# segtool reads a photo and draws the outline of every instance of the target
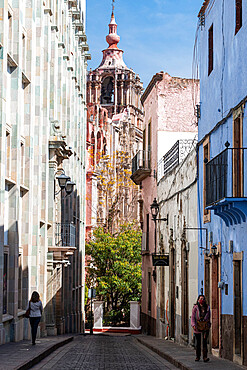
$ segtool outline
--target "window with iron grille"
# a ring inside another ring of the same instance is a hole
[[[235,6],[236,10],[236,18],[235,31],[235,35],[236,35],[242,26],[242,0],[236,0]]]
[[[208,74],[209,76],[213,69],[213,26],[212,24],[208,32]]]
[[[71,247],[75,247],[76,229],[74,225],[70,223],[57,223],[56,226],[56,230],[55,241],[57,246],[66,247],[70,246]]]

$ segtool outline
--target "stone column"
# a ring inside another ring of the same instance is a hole
[[[101,301],[97,301],[93,302],[94,322],[94,328],[102,328],[103,326],[103,302]]]
[[[139,302],[135,301],[130,301],[130,328],[139,328],[140,326],[140,307]]]

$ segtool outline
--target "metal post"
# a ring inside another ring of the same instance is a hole
[[[93,324],[92,309],[93,295],[93,288],[89,288],[91,289],[91,320],[90,331],[90,335],[94,334],[93,333]]]
[[[155,225],[155,253],[156,255],[157,245],[157,231],[156,222],[156,218],[154,219]]]

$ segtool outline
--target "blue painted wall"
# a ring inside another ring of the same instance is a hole
[[[231,108],[233,108],[245,98],[247,93],[247,2],[243,0],[243,26],[235,36],[235,0],[217,0],[211,1],[206,12],[205,26],[199,29],[198,46],[199,50],[201,105],[201,117],[198,124],[199,132],[199,142],[214,128],[217,123],[227,116]],[[244,251],[243,270],[243,315],[247,315],[247,222],[227,227],[224,221],[219,217],[214,215],[214,211],[211,211],[211,222],[203,224],[203,147],[201,143],[198,150],[199,177],[198,186],[198,227],[204,227],[213,232],[213,244],[222,243],[221,275],[222,280],[229,285],[229,296],[222,290],[222,314],[233,314],[233,255],[229,253],[229,240],[233,240],[234,252]],[[224,143],[228,140],[232,148],[233,138],[233,117],[232,115],[210,135],[210,160],[226,148]],[[214,33],[214,65],[213,70],[208,77],[208,31],[213,23]],[[201,287],[200,283],[204,278],[204,256],[199,248],[199,292]],[[245,106],[243,122],[243,147],[247,147],[247,110]],[[247,155],[245,155],[245,183],[244,196],[247,197],[247,187],[246,183],[247,173]],[[205,232],[201,231],[199,235],[199,241],[202,237],[205,245]]]

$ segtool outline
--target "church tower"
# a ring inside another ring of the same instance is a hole
[[[126,66],[123,60],[123,51],[117,47],[121,37],[117,33],[117,25],[114,14],[114,7],[113,9],[109,26],[109,34],[105,37],[109,47],[103,51],[103,56],[101,64],[94,71],[90,71],[88,75],[87,90],[87,103],[92,104],[99,104],[108,111],[108,117],[112,118],[114,114],[122,113],[127,107],[131,118],[132,123],[141,128],[143,119],[143,113],[140,99],[143,90],[143,86],[139,76],[131,69]]]
[[[117,47],[120,39],[117,33],[117,26],[113,9],[109,29],[109,34],[105,37],[109,47],[103,50],[103,57],[99,67],[88,72],[87,81],[87,162],[86,231],[88,239],[95,227],[100,226],[111,232],[116,232],[122,223],[130,223],[140,219],[140,190],[130,179],[131,173],[132,159],[138,150],[142,149],[142,136],[143,111],[140,98],[143,90],[143,86],[138,75],[126,66],[123,60],[123,51]]]

